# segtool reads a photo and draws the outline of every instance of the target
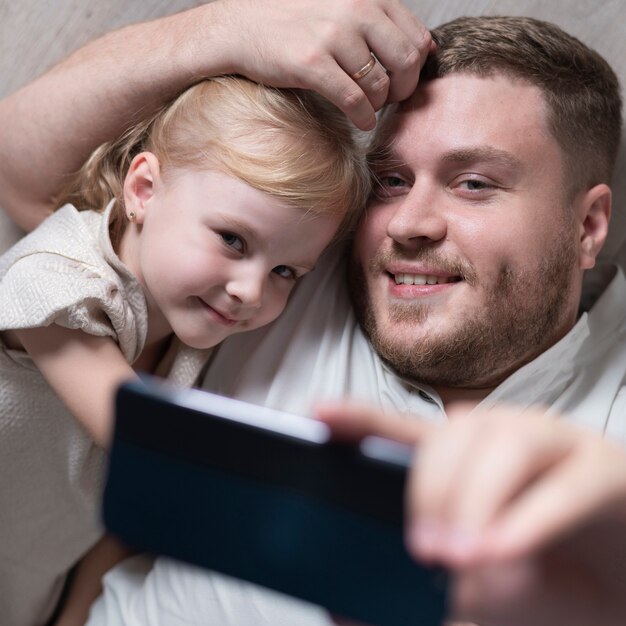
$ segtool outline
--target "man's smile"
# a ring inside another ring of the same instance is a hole
[[[457,276],[441,276],[429,274],[415,273],[399,273],[391,275],[397,285],[427,285],[446,284],[452,282],[457,282],[461,280],[461,278]]]

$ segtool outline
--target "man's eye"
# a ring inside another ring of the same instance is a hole
[[[471,192],[475,192],[480,191],[493,189],[494,185],[486,181],[478,179],[468,179],[460,181],[459,186],[463,189]]]
[[[386,176],[381,179],[382,184],[388,187],[394,188],[395,187],[401,187],[405,185],[404,180],[399,177],[395,176]]]
[[[296,273],[293,269],[285,265],[280,265],[275,267],[272,271],[276,274],[282,278],[294,280],[297,278]]]
[[[245,248],[244,240],[238,236],[232,233],[224,232],[219,234],[220,235],[225,244],[238,252],[243,252]]]
[[[406,182],[401,178],[397,176],[390,175],[386,175],[378,178],[378,183],[380,187],[391,189],[402,188],[406,186]]]
[[[401,177],[392,175],[381,175],[375,177],[374,184],[374,192],[377,196],[382,198],[394,196],[405,192],[408,183]]]

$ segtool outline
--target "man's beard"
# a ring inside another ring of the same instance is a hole
[[[457,313],[457,326],[445,334],[433,334],[413,339],[408,329],[407,336],[399,336],[408,324],[422,325],[429,315],[431,306],[414,302],[398,303],[389,306],[389,321],[398,324],[398,335],[382,331],[377,323],[362,266],[352,257],[350,262],[349,279],[350,290],[357,318],[379,356],[401,376],[436,387],[463,388],[481,388],[497,385],[512,372],[538,355],[559,339],[565,317],[571,306],[572,274],[578,254],[573,239],[564,236],[563,244],[552,249],[532,270],[514,271],[507,263],[501,266],[495,283],[487,289],[484,307],[479,313]],[[432,250],[424,249],[408,256],[400,253],[382,254],[370,262],[372,272],[378,273],[390,258],[417,261],[427,261],[440,268],[449,268],[450,264]],[[472,265],[457,262],[453,273],[459,275],[473,288],[479,283]]]

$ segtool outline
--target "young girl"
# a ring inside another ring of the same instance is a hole
[[[4,626],[45,623],[56,604],[68,570],[99,537],[98,510],[103,466],[112,423],[112,397],[118,384],[140,370],[167,376],[180,385],[194,384],[211,348],[229,335],[267,325],[281,313],[298,278],[312,270],[318,257],[336,235],[352,226],[367,194],[367,175],[361,153],[342,114],[313,94],[269,89],[239,78],[226,77],[198,83],[150,119],[139,123],[118,140],[98,148],[70,185],[62,207],[0,258],[0,544],[0,612]]]

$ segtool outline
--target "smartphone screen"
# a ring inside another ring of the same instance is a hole
[[[314,420],[279,412],[197,390],[174,390],[151,380],[126,384],[118,390],[116,427],[104,500],[104,521],[109,530],[137,549],[169,556],[227,574],[324,606],[332,613],[376,626],[439,626],[445,617],[446,577],[442,571],[419,565],[410,558],[403,545],[404,482],[412,450],[394,442],[371,438],[358,447],[333,443],[327,426]]]

